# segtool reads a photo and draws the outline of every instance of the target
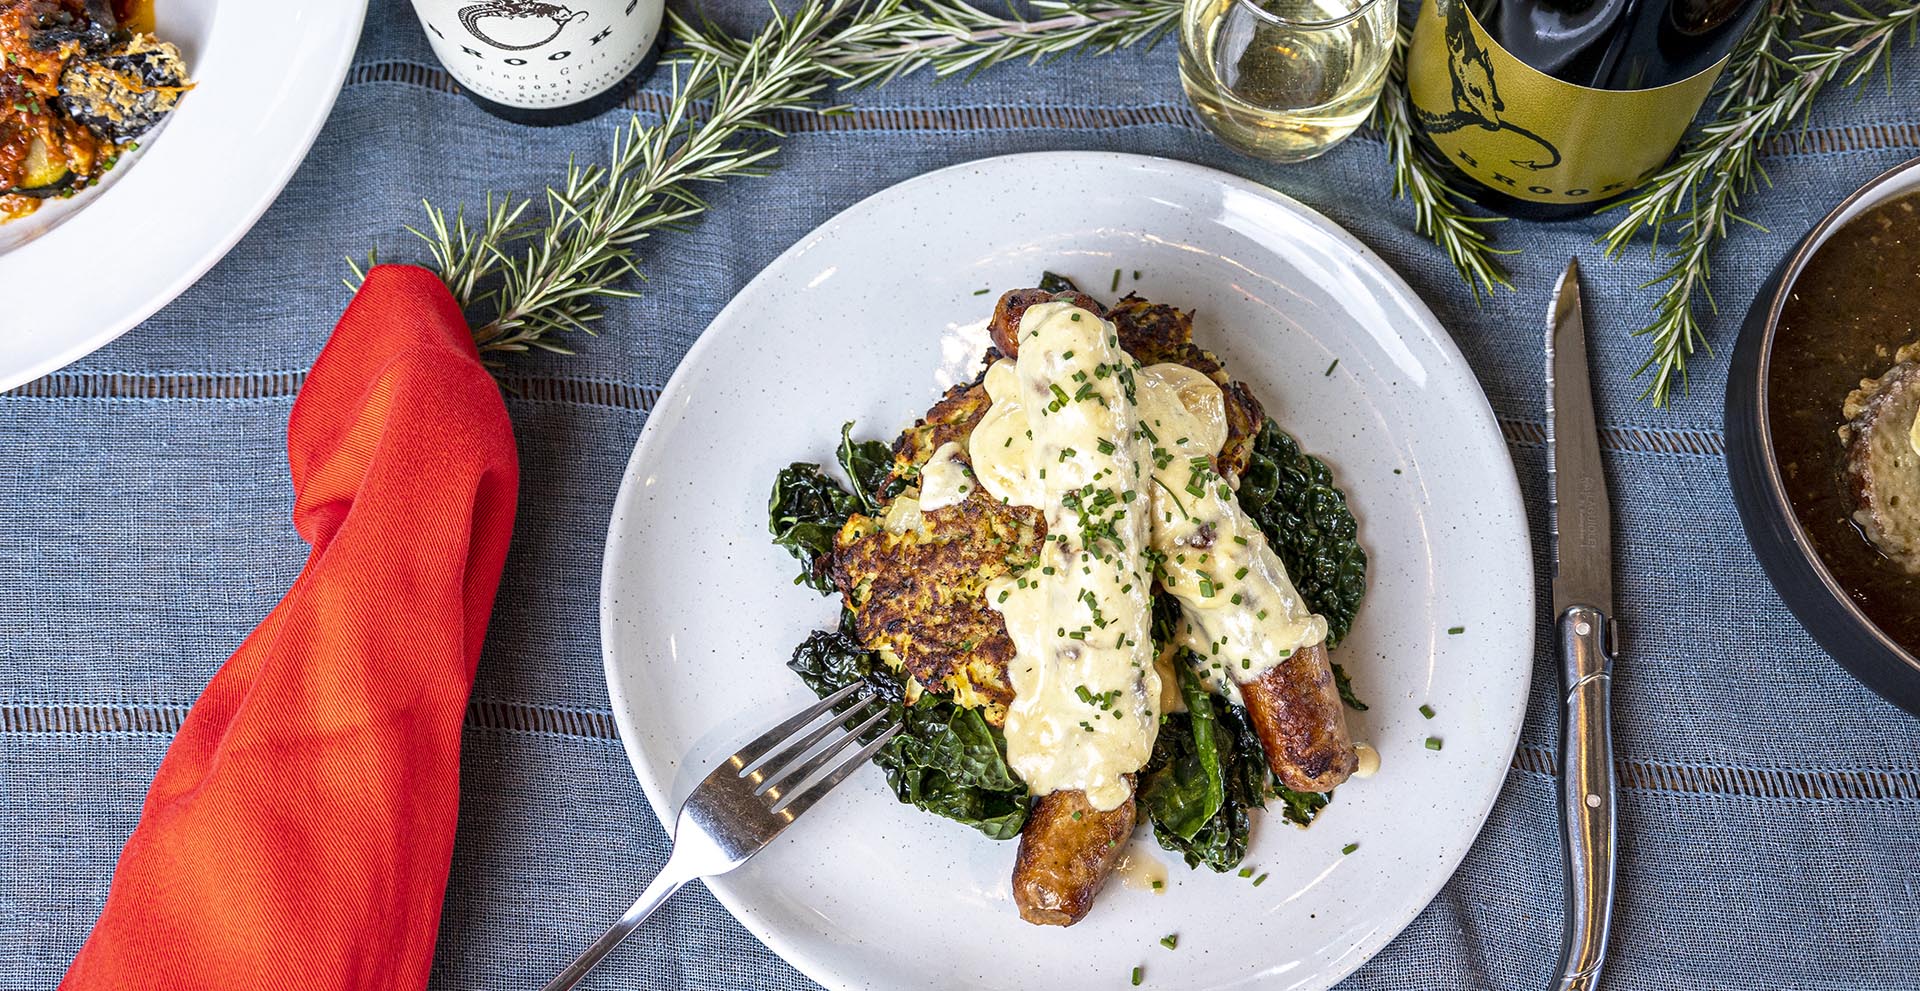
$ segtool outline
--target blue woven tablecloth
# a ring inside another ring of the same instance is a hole
[[[988,72],[971,84],[906,81],[852,97],[853,114],[828,121],[795,116],[774,174],[713,189],[714,210],[692,229],[647,242],[645,297],[620,303],[576,357],[528,356],[509,374],[524,480],[518,528],[467,723],[459,836],[433,977],[437,989],[535,987],[621,909],[664,858],[664,839],[618,743],[601,675],[596,599],[604,527],[627,456],[673,366],[720,306],[778,252],[835,212],[897,181],[970,158],[1037,149],[1113,149],[1193,160],[1261,180],[1328,214],[1392,262],[1450,327],[1484,385],[1512,448],[1537,536],[1545,534],[1540,328],[1545,294],[1570,254],[1585,260],[1605,451],[1617,499],[1619,623],[1630,633],[1615,682],[1623,857],[1609,987],[1644,989],[1914,988],[1920,981],[1920,726],[1849,679],[1807,639],[1771,590],[1743,539],[1725,481],[1720,413],[1724,360],[1698,361],[1692,397],[1661,413],[1635,400],[1644,343],[1626,336],[1648,318],[1645,254],[1606,264],[1592,242],[1606,222],[1500,226],[1519,288],[1477,308],[1437,250],[1410,232],[1408,210],[1388,199],[1384,148],[1365,133],[1312,164],[1276,168],[1235,156],[1212,140],[1183,103],[1170,43],[1151,52]],[[277,204],[221,264],[157,316],[97,355],[0,397],[0,987],[51,987],[90,929],[150,778],[184,713],[213,672],[291,583],[307,552],[292,528],[283,431],[294,394],[345,300],[340,257],[380,243],[396,259],[416,250],[399,225],[418,222],[418,199],[475,202],[487,188],[537,192],[571,151],[597,161],[624,113],[554,132],[529,132],[485,116],[454,91],[401,0],[375,0],[356,61],[327,128]],[[1540,986],[1559,934],[1561,889],[1553,778],[1555,674],[1543,652],[1521,747],[1491,821],[1456,877],[1409,929],[1347,983],[1347,988],[1522,989]],[[1920,151],[1920,51],[1900,50],[1892,83],[1825,97],[1804,140],[1776,143],[1763,160],[1773,185],[1746,204],[1768,232],[1738,227],[1717,259],[1712,340],[1725,353],[1746,298],[1792,240],[1861,181]],[[815,986],[764,949],[695,885],[588,983],[599,988],[785,989]],[[762,8],[742,0],[717,6],[743,26]],[[663,78],[634,101],[643,116],[660,107]]]

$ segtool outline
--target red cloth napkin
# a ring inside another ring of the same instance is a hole
[[[168,750],[117,867],[102,915],[60,985],[68,989],[419,989],[426,984],[450,862],[458,804],[459,749],[464,710],[510,538],[517,494],[517,452],[499,389],[481,366],[459,307],[432,273],[410,267],[373,268],[316,362],[292,409],[288,433],[295,525],[312,548],[307,564],[284,598],[213,677]]]

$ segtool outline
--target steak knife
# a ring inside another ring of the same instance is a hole
[[[1617,636],[1613,613],[1611,511],[1600,455],[1581,302],[1578,259],[1572,259],[1558,283],[1550,311],[1546,338],[1549,496],[1552,525],[1554,640],[1560,665],[1563,702],[1559,787],[1566,883],[1566,915],[1560,968],[1550,987],[1555,991],[1590,991],[1598,985],[1608,939],[1615,878],[1616,840],[1615,791],[1610,724],[1610,691]]]

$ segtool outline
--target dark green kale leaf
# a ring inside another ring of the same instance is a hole
[[[1358,540],[1358,527],[1343,492],[1335,485],[1331,471],[1322,460],[1302,452],[1296,441],[1269,418],[1257,435],[1247,469],[1243,472],[1238,497],[1243,509],[1258,523],[1309,607],[1328,620],[1327,647],[1335,647],[1347,635],[1366,590],[1366,555]]]
[[[1064,276],[1048,271],[1044,271],[1037,287],[1043,291],[1052,293],[1069,292],[1079,292],[1078,287],[1072,280]]]
[[[850,618],[844,615],[840,631],[815,631],[797,650],[788,664],[816,694],[823,696],[859,680],[886,700],[891,718],[905,720],[905,729],[874,756],[900,801],[973,827],[995,840],[1017,837],[1028,815],[1029,791],[1006,764],[1004,734],[987,723],[978,710],[960,707],[944,696],[925,693],[911,706],[905,704],[905,679],[863,648],[849,630]]]
[[[869,514],[877,514],[882,504],[898,492],[901,482],[888,487],[887,479],[893,464],[892,449],[885,443],[875,440],[856,442],[850,437],[853,424],[850,420],[843,425],[837,456],[839,463],[854,487],[853,497],[860,504],[860,511]]]
[[[1226,800],[1223,760],[1231,746],[1216,721],[1210,696],[1188,663],[1175,665],[1181,693],[1188,709],[1180,737],[1163,748],[1156,746],[1154,756],[1163,759],[1140,776],[1139,789],[1140,805],[1159,833],[1169,833],[1189,843],[1215,815]],[[1159,738],[1164,739],[1172,728],[1163,722]]]
[[[1264,806],[1269,776],[1263,752],[1244,717],[1225,700],[1203,692],[1199,705],[1192,705],[1189,712],[1164,715],[1152,755],[1140,774],[1142,806],[1153,826],[1156,840],[1163,848],[1181,855],[1189,867],[1205,866],[1219,873],[1236,868],[1244,857],[1251,829],[1250,809]],[[1170,811],[1184,811],[1196,804],[1170,805],[1163,796],[1176,788],[1159,782],[1170,776],[1178,780],[1179,767],[1198,763],[1204,737],[1210,737],[1219,767],[1221,795],[1218,806],[1187,835],[1180,832],[1187,824],[1167,816]]]
[[[1275,783],[1275,794],[1283,803],[1282,814],[1286,819],[1302,827],[1308,826],[1331,799],[1331,793],[1297,792]]]
[[[822,473],[817,464],[795,463],[778,472],[769,501],[769,529],[776,545],[786,549],[804,565],[794,584],[805,584],[826,595],[835,589],[828,571],[835,535],[851,514],[859,510],[861,504],[836,481]]]
[[[1331,668],[1340,697],[1346,706],[1357,711],[1366,711],[1369,707],[1357,697],[1353,690],[1350,677],[1341,665],[1334,663]]]
[[[843,425],[837,459],[856,490],[850,494],[839,482],[822,472],[818,464],[795,462],[777,474],[769,502],[769,527],[775,545],[785,548],[804,565],[795,581],[827,594],[835,590],[829,572],[835,535],[853,513],[878,513],[880,504],[897,493],[901,483],[887,484],[886,480],[893,461],[889,446],[879,441],[855,442],[851,436],[852,422]]]

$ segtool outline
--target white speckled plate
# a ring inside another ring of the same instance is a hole
[[[715,762],[811,697],[781,665],[807,632],[835,622],[838,603],[792,583],[796,562],[767,541],[765,506],[772,476],[791,460],[831,463],[840,422],[855,419],[862,434],[890,437],[976,367],[994,294],[1060,271],[1103,298],[1119,268],[1122,288],[1198,311],[1196,337],[1251,386],[1281,424],[1333,465],[1358,514],[1372,563],[1369,595],[1350,638],[1335,654],[1372,708],[1354,715],[1355,735],[1383,753],[1379,775],[1346,784],[1310,831],[1264,817],[1247,860],[1267,883],[1189,870],[1144,840],[1136,846],[1169,862],[1169,890],[1159,895],[1111,883],[1090,917],[1071,929],[1031,927],[1019,921],[1008,890],[1014,848],[895,802],[877,770],[853,778],[757,860],[708,886],[751,932],[830,989],[1032,988],[1114,990],[1142,965],[1145,988],[1329,988],[1380,949],[1428,903],[1467,852],[1503,783],[1521,722],[1534,645],[1531,555],[1513,467],[1481,389],[1435,317],[1379,258],[1323,217],[1256,183],[1185,163],[1115,154],[1049,153],[991,159],[945,169],[884,190],[826,223],[772,263],[714,320],[663,391],[632,458],[612,518],[603,571],[602,637],[612,707],[644,792],[663,821]],[[1157,943],[1178,932],[1177,951]]]
[[[0,225],[0,287],[33,287],[31,292],[9,293],[0,321],[0,392],[42,376],[109,343],[179,295],[226,254],[276,198],[303,159],[331,110],[357,45],[367,0],[304,0],[296,3],[229,0],[155,0],[156,35],[180,46],[197,86],[160,128],[142,137],[140,151],[109,173],[107,181],[68,201],[53,200],[25,218]]]

